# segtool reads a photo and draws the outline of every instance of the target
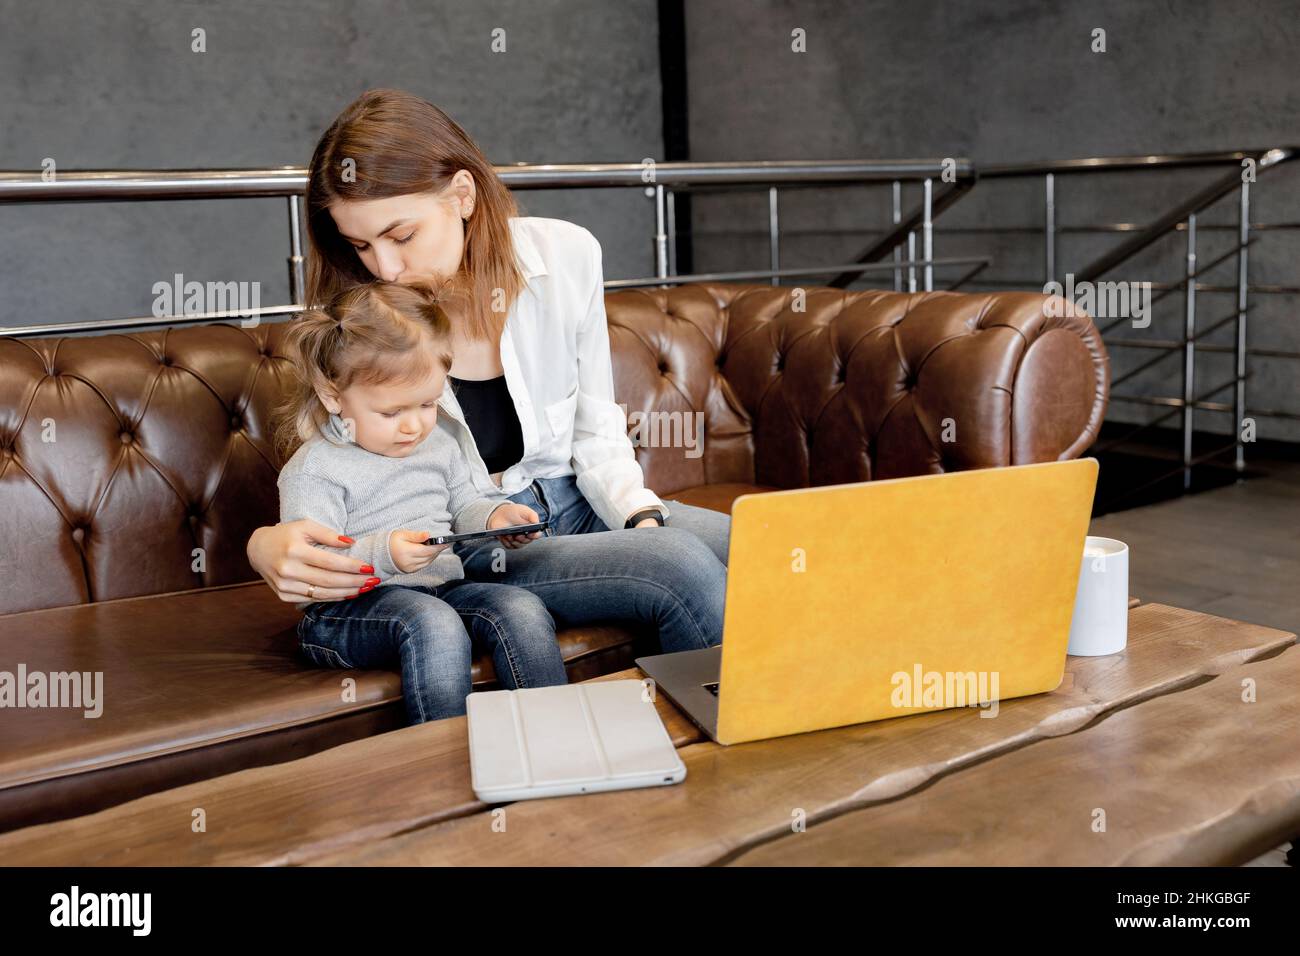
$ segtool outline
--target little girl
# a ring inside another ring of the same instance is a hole
[[[422,288],[374,282],[347,290],[323,310],[310,310],[291,323],[284,344],[297,375],[279,427],[282,450],[299,445],[279,474],[280,521],[308,518],[342,530],[351,554],[367,562],[363,573],[373,574],[357,595],[343,601],[314,601],[309,587],[298,632],[302,652],[319,667],[400,668],[407,717],[411,724],[465,714],[474,649],[490,648],[499,681],[509,689],[567,683],[567,676],[556,640],[554,622],[540,597],[516,586],[466,581],[460,561],[449,545],[427,546],[425,540],[440,533],[493,529],[537,522],[537,513],[521,504],[478,497],[455,439],[437,424],[438,404],[450,366],[450,324],[438,293]],[[509,538],[515,547],[539,534]]]

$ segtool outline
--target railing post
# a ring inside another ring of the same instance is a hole
[[[655,186],[654,196],[655,202],[655,232],[654,236],[656,277],[665,279],[668,275],[665,186],[660,183]]]
[[[1045,284],[1055,282],[1056,268],[1056,217],[1054,187],[1054,174],[1048,172],[1045,176],[1045,221],[1044,225],[1045,241]]]
[[[892,224],[896,226],[901,222],[901,183],[898,179],[892,182]],[[900,246],[895,245],[892,254],[895,265],[893,273],[894,291],[902,292],[902,272],[901,268],[902,250]]]
[[[1249,183],[1243,180],[1240,189],[1238,248],[1237,309],[1234,357],[1235,375],[1234,403],[1235,431],[1235,470],[1240,473],[1244,471],[1244,444],[1242,434],[1246,412],[1246,374],[1247,368],[1246,323],[1248,284],[1248,245],[1250,238],[1249,211]]]
[[[770,263],[773,274],[769,283],[774,286],[779,285],[779,277],[774,273],[780,268],[779,261],[779,233],[778,210],[778,188],[774,185],[769,187],[769,225]]]
[[[678,271],[677,256],[676,218],[675,191],[670,188],[667,191],[667,227],[668,269],[669,275],[676,275]]]
[[[1188,490],[1191,485],[1191,472],[1195,393],[1194,387],[1195,375],[1195,342],[1196,268],[1196,213],[1191,213],[1187,219],[1187,234],[1184,352],[1182,438],[1183,489]]]
[[[305,305],[305,284],[304,261],[302,250],[300,218],[300,198],[296,195],[290,195],[288,199],[291,253],[288,259],[290,295],[293,305]]]
[[[932,181],[929,177],[923,181],[923,233],[924,279],[924,290],[928,292],[933,290],[932,241],[933,222],[932,215]]]
[[[915,293],[917,290],[917,283],[915,263],[916,259],[916,233],[914,229],[908,232],[907,251],[907,259],[909,263],[907,267],[908,285],[908,293]]]

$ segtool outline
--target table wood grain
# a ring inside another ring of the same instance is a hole
[[[914,793],[946,776],[960,789],[963,769],[983,764],[995,768],[1013,752],[1080,731],[1092,724],[1195,684],[1294,643],[1294,634],[1152,603],[1132,610],[1127,651],[1107,657],[1068,659],[1065,679],[1056,692],[1002,702],[997,717],[981,718],[977,709],[963,708],[726,747],[703,741],[680,750],[689,775],[679,786],[518,802],[501,814],[477,813],[314,859],[319,864],[403,865],[710,864],[726,862],[756,844],[789,833],[796,819],[809,827],[858,807],[889,801],[906,802]],[[1014,800],[1003,809],[1012,816],[1022,811]],[[1270,774],[1267,762],[1261,762],[1256,773]],[[1233,747],[1223,739],[1225,760]]]
[[[1078,733],[1042,742],[948,778],[909,798],[843,814],[800,833],[791,833],[744,853],[734,862],[740,865],[1088,865],[1239,866],[1300,834],[1300,649],[1293,647],[1276,657],[1232,668],[1208,682],[1123,710]]]
[[[459,717],[425,723],[347,743],[295,761],[240,771],[147,796],[92,814],[0,835],[0,862],[10,865],[288,865],[355,842],[371,842],[395,833],[487,809],[471,790],[466,718]],[[700,731],[660,694],[655,704],[676,747],[704,740]],[[643,679],[640,669],[634,668],[595,680]],[[195,811],[201,811],[206,831],[194,832]]]
[[[1101,658],[1068,658],[1064,682],[1055,692],[1001,702],[997,718],[982,718],[976,709],[951,710],[724,748],[706,740],[661,694],[655,703],[689,770],[685,782],[677,786],[518,802],[501,810],[476,801],[470,788],[465,719],[433,722],[354,742],[292,762],[242,771],[152,795],[91,815],[0,835],[0,860],[13,865],[278,865],[304,863],[383,864],[442,863],[471,864],[720,863],[788,833],[797,813],[811,832],[851,811],[890,801],[904,803],[923,787],[947,776],[955,783],[981,765],[994,766],[1017,753],[1140,709],[1232,668],[1276,653],[1295,641],[1285,632],[1150,603],[1131,610],[1129,647],[1122,654]],[[203,810],[206,830],[193,832],[195,810]],[[642,676],[634,670],[599,678],[605,680]]]

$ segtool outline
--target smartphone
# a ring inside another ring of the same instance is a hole
[[[549,525],[549,520],[537,523],[513,526],[489,530],[468,532],[453,534],[449,533],[429,538],[425,541],[425,545],[440,545],[465,541],[528,533],[545,530]]]

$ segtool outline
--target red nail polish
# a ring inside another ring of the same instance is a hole
[[[338,537],[340,541],[350,545],[355,543],[355,539],[345,535],[339,535]]]
[[[377,585],[380,583],[380,579],[377,577],[371,577],[364,582],[365,586],[369,586],[372,587]]]
[[[358,573],[370,575],[374,575],[374,569],[372,565],[366,564],[360,568]]]
[[[357,597],[359,597],[361,592],[356,593],[358,594],[348,595],[344,598],[346,599],[353,599]]]
[[[358,594],[366,593],[374,589],[375,585],[367,584],[362,586],[359,590]]]

